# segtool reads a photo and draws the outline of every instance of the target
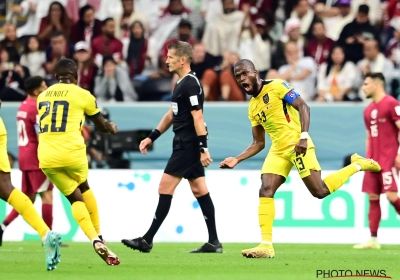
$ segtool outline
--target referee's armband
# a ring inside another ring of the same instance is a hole
[[[293,89],[287,93],[284,97],[283,100],[289,104],[292,104],[295,99],[299,96],[301,95],[296,91]]]

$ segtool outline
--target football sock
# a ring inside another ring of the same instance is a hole
[[[368,216],[370,232],[371,232],[371,237],[377,237],[377,233],[378,231],[379,225],[381,218],[381,213],[380,200],[369,200],[369,204],[370,203]]]
[[[91,220],[90,217],[89,213],[84,202],[78,201],[76,201],[71,205],[72,211],[74,218],[79,225],[80,227],[89,239],[90,241],[99,240],[96,230],[95,230]]]
[[[272,198],[260,197],[259,212],[259,222],[261,230],[262,242],[260,243],[265,244],[271,244],[272,242],[272,232],[273,222],[275,215],[275,210],[274,199]]]
[[[400,198],[399,198],[394,202],[392,203],[391,201],[391,203],[395,209],[398,214],[400,215]]]
[[[332,193],[339,189],[351,176],[359,171],[359,167],[355,164],[351,164],[331,174],[324,178],[324,182],[328,188],[330,192],[331,193]]]
[[[7,226],[14,220],[19,216],[19,213],[13,208],[9,214],[8,214],[3,223],[6,227]]]
[[[50,229],[52,229],[53,215],[53,205],[51,204],[42,204],[42,217],[44,221]]]
[[[50,229],[39,215],[35,209],[30,199],[18,189],[14,189],[11,193],[9,197],[7,202],[19,213],[30,226],[36,230],[42,239]]]
[[[209,194],[208,192],[205,196],[197,197],[197,200],[199,204],[201,209],[207,226],[209,237],[209,243],[213,244],[217,242],[218,242],[218,238],[216,229],[215,216],[215,210],[212,199],[211,198]]]
[[[83,193],[82,192],[82,196],[87,209],[90,215],[91,220],[94,227],[98,235],[100,235],[100,224],[99,213],[96,199],[91,189],[90,189]]]
[[[171,205],[172,199],[172,195],[162,194],[160,194],[159,198],[159,202],[156,211],[151,225],[147,232],[143,237],[143,239],[145,239],[148,244],[151,244],[155,235],[166,217],[169,211]]]

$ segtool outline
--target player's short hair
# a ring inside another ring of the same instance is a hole
[[[253,70],[256,70],[255,67],[254,63],[251,60],[247,59],[240,59],[235,65],[235,67],[237,67],[244,64],[245,65],[249,67]]]
[[[369,78],[373,80],[376,80],[380,81],[383,85],[383,87],[385,87],[385,83],[386,83],[384,75],[380,72],[371,72],[367,73],[364,77],[365,78]]]
[[[78,70],[77,64],[71,59],[65,58],[60,59],[55,66],[55,74],[60,77],[60,76],[64,76],[65,77],[70,76],[75,77],[77,73],[77,68]]]
[[[44,80],[41,76],[33,76],[28,78],[27,78],[24,83],[24,87],[26,92],[29,94],[31,94],[36,90],[40,88]]]
[[[175,50],[175,54],[180,57],[186,57],[188,61],[188,63],[191,63],[192,61],[192,56],[193,52],[192,47],[189,43],[181,41],[174,41],[167,46],[168,50]]]

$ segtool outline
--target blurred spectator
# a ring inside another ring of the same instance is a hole
[[[90,49],[88,43],[84,41],[79,41],[81,42],[76,43],[74,48],[75,52],[74,54],[74,58],[77,63],[78,67],[78,85],[83,88],[93,93],[94,89],[95,78],[98,72],[98,68],[94,62],[92,55],[91,57]]]
[[[72,29],[71,38],[71,43],[76,43],[82,41],[86,41],[90,46],[92,39],[102,34],[102,27],[101,21],[95,18],[95,12],[93,7],[89,5],[84,5],[79,11],[79,19],[74,25]]]
[[[147,53],[148,41],[145,36],[145,32],[143,24],[139,21],[134,21],[131,27],[130,34],[130,40],[127,53],[127,60],[126,60],[130,70],[130,77],[141,74],[144,68],[147,57]]]
[[[115,1],[107,0],[87,0],[87,3],[95,8],[96,13],[95,17],[101,21],[103,21],[108,18],[113,18],[117,16],[118,15],[122,14],[123,9],[122,6],[122,2],[119,0],[113,0]]]
[[[114,60],[112,56],[104,56],[103,61],[102,71],[95,79],[95,83],[94,92],[99,102],[104,101],[115,101],[119,102],[126,101],[136,101],[138,98],[137,94],[132,84],[128,74],[126,70],[117,64]]]
[[[364,5],[360,5],[355,19],[344,27],[339,37],[338,43],[339,43],[345,46],[348,53],[348,59],[355,63],[356,63],[363,58],[363,45],[366,40],[374,39],[379,41],[379,35],[377,30],[370,24],[368,16],[369,10],[369,6],[362,4]]]
[[[222,2],[221,0],[202,0],[201,3],[201,12],[204,19],[206,23],[215,21],[215,19],[218,15],[223,13]]]
[[[291,14],[291,18],[297,18],[299,19],[301,23],[300,27],[300,31],[302,35],[309,39],[313,37],[312,32],[312,28],[313,24],[318,18],[314,13],[308,1],[306,0],[298,0],[297,4],[296,4],[292,13]]]
[[[135,10],[135,5],[134,0],[121,0],[123,10],[122,14],[118,14],[114,19],[116,24],[115,37],[123,41],[124,38],[129,41],[130,35],[130,28],[134,21],[140,21],[144,28],[146,35],[148,35],[150,30],[149,29],[147,15],[140,13]]]
[[[21,101],[25,100],[26,96],[24,89],[24,80],[29,77],[29,70],[25,67],[18,64],[18,61],[10,61],[10,55],[6,49],[0,50],[0,62],[1,60],[0,69],[0,100],[5,101]]]
[[[153,79],[166,78],[172,79],[173,75],[173,73],[169,71],[169,70],[166,63],[166,59],[159,59],[158,61],[158,65],[157,70],[148,76],[149,79]]]
[[[71,32],[72,22],[69,18],[63,5],[59,2],[54,2],[50,5],[48,15],[41,20],[38,37],[41,42],[43,47],[45,48],[49,45],[51,34],[57,31],[62,32],[66,35],[66,38],[69,38],[70,32]]]
[[[271,39],[273,44],[275,44],[282,38],[283,34],[283,23],[277,20],[276,19],[274,14],[268,11],[266,12],[265,12],[261,18],[265,20],[266,22],[266,28],[268,32],[268,34]]]
[[[286,60],[288,64],[280,67],[278,71],[279,73],[277,78],[279,78],[288,81],[299,93],[304,100],[308,101],[313,100],[315,94],[316,72],[316,66],[314,60],[310,57],[300,57],[299,52],[298,45],[293,42],[288,42],[285,47],[285,52]]]
[[[178,29],[178,37],[167,40],[164,44],[161,50],[161,54],[160,54],[162,59],[166,59],[168,50],[168,45],[175,41],[183,41],[188,43],[192,45],[196,42],[196,40],[192,35],[192,25],[190,21],[183,19],[179,22]]]
[[[392,61],[397,67],[400,66],[400,17],[396,17],[391,20],[391,25],[393,28],[393,37],[388,43],[385,53],[386,57]]]
[[[191,66],[191,70],[196,73],[196,76],[201,80],[206,69],[211,68],[212,68],[212,60],[206,53],[205,47],[202,43],[198,42],[193,45],[193,54]]]
[[[94,57],[96,65],[102,65],[102,61],[103,57],[111,55],[118,64],[122,61],[123,57],[123,45],[121,41],[114,37],[115,31],[115,24],[114,19],[110,18],[106,18],[102,23],[102,34],[92,40],[92,56]]]
[[[221,94],[222,100],[229,101],[246,101],[246,95],[244,91],[239,87],[234,76],[233,68],[235,64],[239,61],[240,57],[235,53],[228,53],[228,64],[226,68],[221,72],[220,77]]]
[[[317,90],[318,94],[317,101],[345,101],[351,99],[351,95],[347,96],[353,91],[354,83],[356,77],[357,69],[353,62],[346,60],[346,54],[342,46],[336,45],[331,50],[327,62],[322,63],[318,70]]]
[[[248,6],[249,14],[250,17],[253,22],[257,19],[263,17],[265,12],[269,11],[272,13],[274,13],[277,7],[277,1],[265,0],[240,0],[239,3],[238,9],[243,11],[246,12],[243,8],[243,7]]]
[[[205,30],[203,38],[203,42],[206,48],[207,52],[216,57],[221,56],[224,51],[236,52],[238,48],[241,29],[245,14],[241,11],[236,10],[235,4],[233,0],[222,0],[223,6],[223,14],[216,15],[215,21],[207,24]]]
[[[22,51],[23,50],[23,46],[19,41],[17,38],[16,30],[16,26],[12,24],[6,24],[3,26],[3,30],[5,38],[0,42],[0,48],[5,49],[7,50],[10,56],[10,60],[13,61],[19,61],[20,59],[20,55],[19,55]]]
[[[362,60],[357,63],[357,67],[359,70],[358,81],[357,85],[360,87],[359,96],[364,99],[364,93],[361,88],[365,75],[370,72],[379,72],[383,74],[385,78],[386,84],[386,92],[391,94],[391,85],[393,78],[394,70],[394,66],[392,62],[383,55],[380,51],[378,41],[374,40],[367,40],[364,44],[363,52],[364,56]]]
[[[46,17],[48,15],[50,6],[55,0],[23,0],[20,4],[20,8],[16,11],[18,15],[28,18],[25,24],[17,29],[17,37],[36,35],[38,34],[42,18]],[[60,3],[65,6],[67,1],[68,0],[59,0]]]
[[[304,43],[304,38],[300,32],[300,20],[296,18],[291,18],[286,21],[285,26],[285,34],[282,38],[282,40],[277,43],[272,53],[272,63],[271,68],[275,70],[279,69],[279,68],[287,63],[284,51],[285,45],[289,42],[294,42],[298,47],[300,57],[303,57]],[[271,75],[275,71],[270,71]]]
[[[46,63],[44,64],[44,68],[48,76],[47,78],[52,79],[54,76],[54,68],[57,62],[63,57],[68,58],[73,58],[74,49],[73,45],[68,44],[65,34],[59,31],[55,31],[57,32],[52,33],[50,40],[50,45],[46,51]]]
[[[32,36],[26,41],[24,50],[21,56],[20,63],[22,65],[28,68],[30,72],[45,78],[45,71],[43,67],[46,61],[46,56],[45,52],[41,50],[39,40],[37,36]]]
[[[336,4],[335,5],[338,9],[339,13],[337,16],[324,18],[324,22],[326,27],[327,33],[326,31],[327,37],[328,37],[334,40],[338,40],[341,32],[346,25],[354,20],[354,16],[351,12],[351,0],[337,0]]]
[[[309,40],[305,47],[304,54],[306,56],[313,57],[317,66],[327,61],[329,54],[331,49],[335,43],[331,38],[326,37],[326,30],[323,21],[319,20],[314,22],[313,27],[313,39]]]
[[[353,16],[357,13],[359,6],[363,4],[367,5],[369,8],[369,20],[372,25],[378,27],[382,23],[384,10],[382,3],[387,0],[380,1],[382,0],[351,0],[352,12]]]
[[[271,66],[271,43],[272,41],[268,34],[267,23],[264,18],[260,18],[254,21],[249,21],[250,26],[247,28],[243,25],[242,35],[240,43],[239,50],[240,57],[244,58],[249,59],[254,62],[254,64],[259,73],[262,78],[266,77],[267,72]],[[250,17],[250,13],[247,11],[245,11],[247,20]],[[244,34],[250,34],[250,38],[244,38]],[[244,33],[247,29],[249,32]]]

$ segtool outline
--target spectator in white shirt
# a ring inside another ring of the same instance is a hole
[[[37,75],[43,77],[46,75],[45,71],[43,67],[44,63],[46,63],[46,57],[45,52],[41,50],[39,40],[37,36],[31,36],[26,42],[24,50],[20,60],[20,64],[28,68],[30,72],[34,75]]]

